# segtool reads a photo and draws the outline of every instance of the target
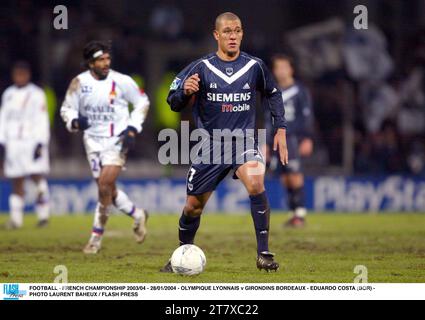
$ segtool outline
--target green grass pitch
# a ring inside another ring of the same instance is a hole
[[[32,214],[25,217],[24,229],[12,231],[0,229],[0,282],[53,282],[57,275],[52,271],[56,265],[65,265],[68,269],[68,282],[132,282],[145,283],[196,282],[222,282],[226,283],[269,282],[283,283],[294,282],[306,283],[311,282],[352,282],[356,275],[352,271],[357,264],[368,267],[368,282],[425,282],[425,214],[311,214],[308,218],[308,224],[304,229],[292,230],[283,229],[282,224],[288,216],[283,214],[273,214],[271,224],[271,249],[282,266],[277,273],[258,272],[255,263],[255,238],[251,217],[247,215],[204,214],[195,243],[205,251],[208,265],[204,273],[195,277],[186,277],[173,274],[162,274],[157,271],[167,260],[177,245],[177,229],[178,215],[152,215],[149,221],[149,234],[144,244],[138,246],[133,239],[131,228],[132,221],[128,217],[117,215],[110,218],[103,243],[103,250],[96,256],[86,256],[81,251],[89,236],[92,219],[92,215],[54,216],[48,229],[35,229],[35,218]],[[0,215],[0,226],[6,221],[8,215]]]

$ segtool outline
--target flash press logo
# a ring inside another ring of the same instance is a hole
[[[27,293],[27,291],[25,290],[19,290],[19,284],[4,284],[3,286],[4,300],[19,300],[19,298],[23,298]]]

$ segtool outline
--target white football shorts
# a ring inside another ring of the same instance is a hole
[[[34,156],[37,143],[26,141],[15,140],[6,142],[5,152],[4,173],[6,178],[15,178],[24,177],[37,174],[45,175],[49,173],[50,169],[49,160],[49,153],[48,146],[42,146],[41,155],[38,159],[34,159]]]
[[[108,165],[124,167],[126,160],[125,155],[121,153],[122,144],[118,137],[102,137],[90,136],[85,134],[83,139],[86,152],[92,174],[94,178],[99,178],[102,167]]]

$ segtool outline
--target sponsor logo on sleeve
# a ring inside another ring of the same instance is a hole
[[[181,79],[176,77],[173,81],[171,85],[170,86],[170,90],[176,90],[178,89],[180,85],[182,80]]]

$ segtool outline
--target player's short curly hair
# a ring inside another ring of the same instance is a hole
[[[288,62],[294,70],[295,65],[295,61],[294,60],[290,55],[283,53],[277,53],[272,56],[270,60],[271,65],[272,69],[274,67],[276,62],[278,61],[282,61],[283,60]]]
[[[110,53],[111,51],[111,41],[106,41],[94,40],[89,42],[85,45],[85,46],[83,50],[83,57],[86,64],[93,61],[101,55],[105,53]]]

